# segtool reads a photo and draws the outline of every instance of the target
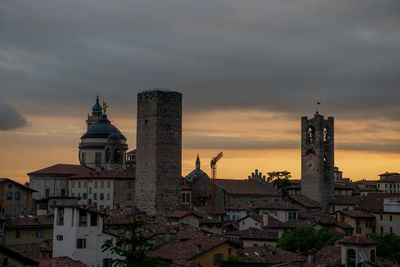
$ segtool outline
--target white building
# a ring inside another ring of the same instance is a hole
[[[55,207],[53,242],[53,257],[69,257],[75,260],[78,260],[92,267],[103,266],[111,266],[108,265],[111,258],[116,258],[116,256],[111,254],[109,251],[103,252],[101,247],[106,240],[113,240],[113,244],[115,244],[117,239],[113,236],[103,232],[103,225],[104,215],[99,212],[75,206]]]
[[[79,204],[101,208],[110,208],[133,207],[134,203],[135,170],[132,166],[127,168],[110,171],[93,171],[89,173],[72,177],[69,182],[69,191],[71,196],[80,198]]]

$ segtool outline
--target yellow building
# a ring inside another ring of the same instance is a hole
[[[176,263],[189,262],[196,263],[203,267],[213,267],[220,266],[221,262],[228,260],[229,256],[238,256],[238,247],[232,242],[225,238],[219,237],[210,237],[204,236],[190,239],[172,241],[150,252],[150,256],[162,258],[166,266],[175,266]]]

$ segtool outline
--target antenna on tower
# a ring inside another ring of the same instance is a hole
[[[319,105],[322,104],[318,101],[316,104],[316,114],[320,113],[319,112]]]

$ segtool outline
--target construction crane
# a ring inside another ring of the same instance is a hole
[[[218,155],[212,158],[210,163],[212,175],[212,193],[211,197],[212,211],[214,211],[215,213],[216,207],[216,187],[217,169],[217,162],[222,158],[223,154],[221,151]]]

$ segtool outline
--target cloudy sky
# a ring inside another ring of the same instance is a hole
[[[219,165],[219,176],[227,178],[243,178],[256,168],[264,172],[287,169],[297,178],[300,174],[300,115],[313,115],[316,101],[321,101],[320,113],[335,117],[336,164],[344,171],[344,175],[353,179],[376,178],[377,174],[386,171],[400,171],[400,2],[396,0],[341,0],[329,1],[307,0],[220,0],[216,1],[82,0],[1,0],[0,5],[0,162],[0,175],[26,181],[26,173],[56,163],[76,163],[79,138],[85,129],[84,121],[97,94],[110,105],[109,118],[127,135],[130,148],[135,148],[136,94],[145,89],[158,87],[174,89],[182,92],[184,97],[184,172],[191,171],[197,152],[202,157],[204,170],[209,171],[209,158],[223,149],[225,155]]]

